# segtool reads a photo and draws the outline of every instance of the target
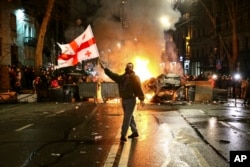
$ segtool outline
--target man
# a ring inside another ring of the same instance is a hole
[[[121,142],[123,142],[127,141],[126,135],[129,128],[130,127],[132,132],[133,133],[127,137],[130,138],[134,138],[139,136],[133,114],[136,104],[136,96],[140,101],[140,105],[144,106],[144,94],[141,87],[141,83],[139,78],[135,73],[133,70],[133,64],[131,63],[126,64],[125,73],[121,75],[114,73],[110,70],[106,68],[100,63],[101,66],[104,70],[105,74],[118,84],[119,92],[121,99],[122,106],[124,114],[123,121],[121,129],[121,139],[120,137]]]
[[[247,78],[243,78],[241,82],[241,98],[244,99],[245,99],[247,89],[248,83]]]

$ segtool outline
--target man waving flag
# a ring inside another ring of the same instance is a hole
[[[85,60],[92,59],[100,56],[97,48],[95,39],[94,38],[92,30],[90,25],[88,25],[87,29],[79,36],[71,42],[67,44],[58,44],[61,49],[61,55],[59,55],[58,60],[58,66],[55,68],[60,68],[77,65],[78,63],[83,61]]]

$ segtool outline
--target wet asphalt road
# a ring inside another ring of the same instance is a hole
[[[38,103],[4,104],[0,105],[0,167],[36,167],[41,166],[52,167],[86,166],[90,167],[103,166],[160,167],[171,166],[182,167],[188,166],[193,167],[206,166],[217,167],[229,166],[229,154],[231,150],[250,150],[249,137],[249,116],[250,112],[247,107],[236,107],[230,104],[179,104],[148,104],[143,108],[138,108],[135,114],[140,137],[132,140],[130,139],[125,143],[120,143],[119,139],[120,135],[120,127],[122,119],[122,111],[119,103],[104,103],[79,102],[77,103]]]

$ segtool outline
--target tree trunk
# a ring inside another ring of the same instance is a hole
[[[230,64],[229,65],[229,69],[231,73],[236,71],[237,69],[236,64],[237,66],[238,55],[239,51],[238,44],[238,40],[237,23],[237,15],[238,1],[228,0],[225,1],[227,6],[229,17],[231,23],[232,29],[232,54],[227,56]]]
[[[47,26],[51,16],[52,11],[55,1],[56,0],[48,0],[47,11],[46,9],[45,15],[42,22],[39,33],[37,44],[35,56],[35,69],[36,73],[39,73],[39,69],[42,65],[43,62],[42,61],[43,50],[44,42],[44,38],[47,30]]]
[[[234,72],[238,70],[237,68],[238,52],[238,39],[237,30],[236,19],[233,20],[234,24],[232,24],[232,56],[229,58],[230,62],[229,68],[230,72]]]
[[[227,6],[228,14],[230,21],[232,29],[232,51],[227,49],[225,42],[220,33],[218,35],[219,39],[221,43],[221,47],[219,48],[223,48],[227,55],[228,60],[229,62],[228,66],[229,68],[229,72],[231,73],[235,72],[237,67],[236,68],[237,63],[239,50],[238,45],[237,18],[237,13],[238,1],[230,0],[225,0],[226,6]],[[203,6],[209,17],[214,29],[214,30],[216,34],[216,21],[215,23],[216,18],[213,16],[216,16],[212,13],[213,9],[208,9],[206,5],[203,0],[199,0],[200,4]],[[211,3],[216,2],[216,0],[211,0]]]

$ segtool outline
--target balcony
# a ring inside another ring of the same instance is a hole
[[[37,40],[33,37],[24,37],[23,40],[24,45],[32,46],[36,46],[37,42]]]

